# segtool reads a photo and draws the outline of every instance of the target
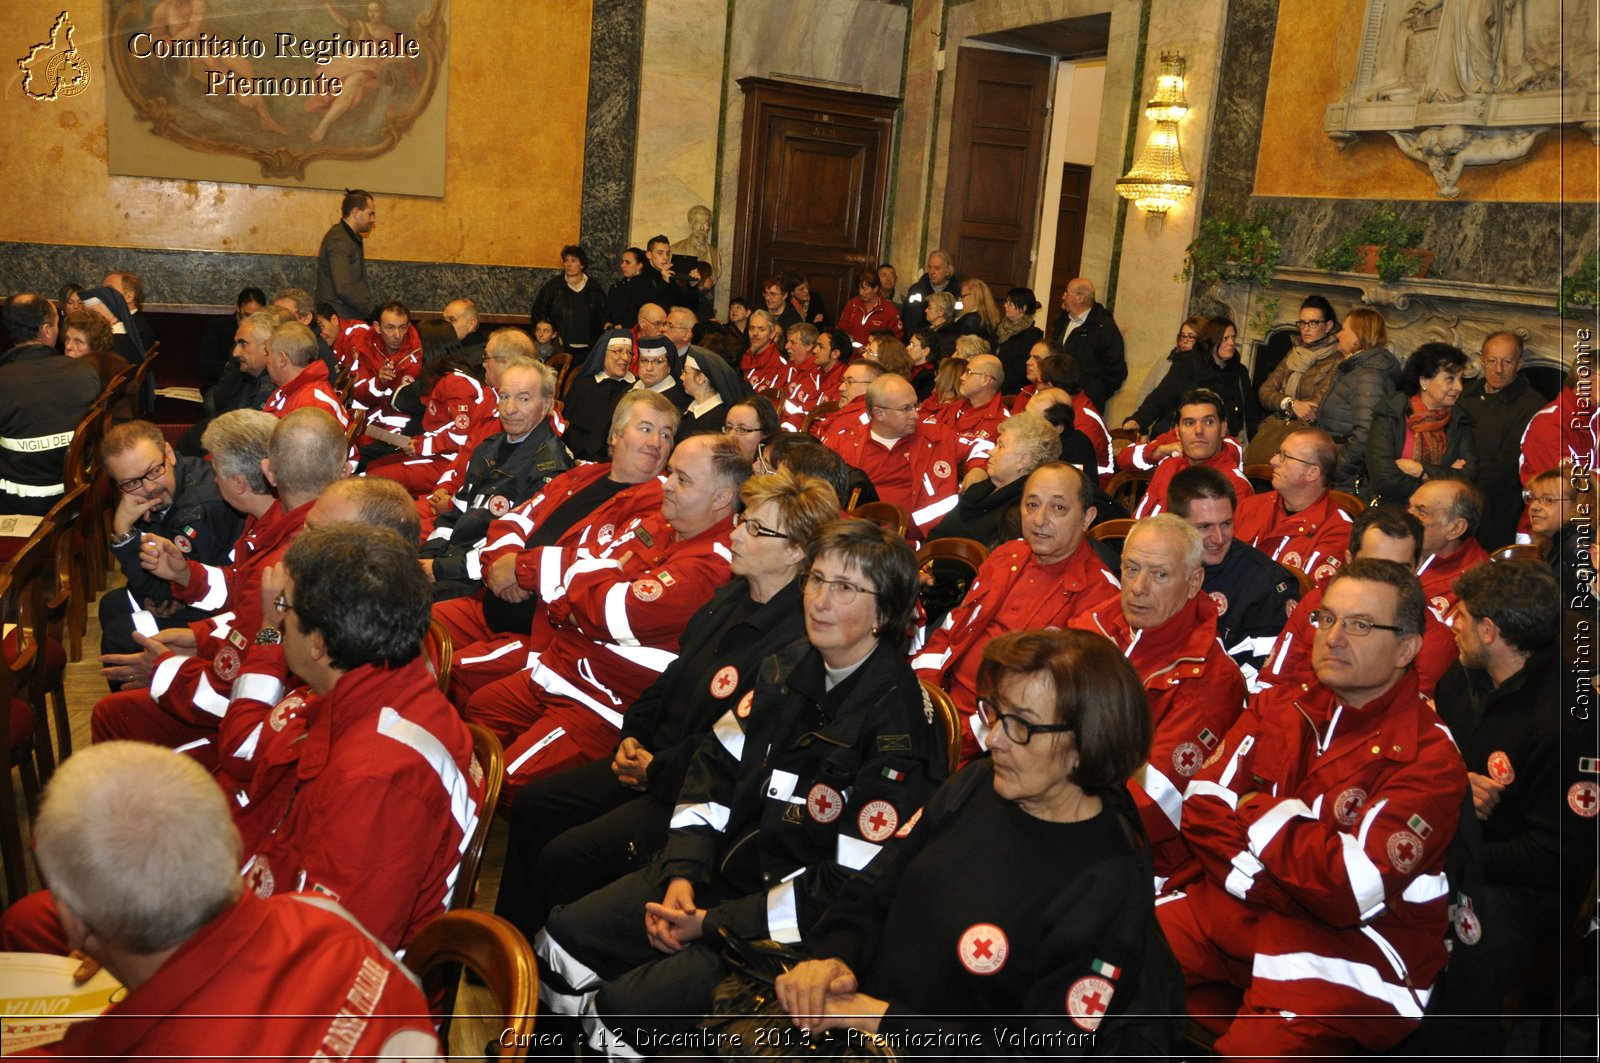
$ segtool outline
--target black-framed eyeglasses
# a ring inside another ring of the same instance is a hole
[[[286,614],[292,611],[294,607],[287,599],[285,594],[281,593],[277,597],[274,604],[277,611],[281,614]]]
[[[847,606],[853,602],[858,594],[877,595],[877,591],[862,587],[848,581],[840,580],[827,580],[813,570],[807,574],[805,588],[809,592],[819,595],[825,590],[831,591],[835,602],[842,606]]]
[[[975,710],[985,726],[991,729],[998,725],[1012,743],[1019,745],[1027,745],[1035,734],[1072,732],[1076,728],[1065,724],[1035,724],[1017,715],[999,712],[999,707],[992,699],[978,698]]]
[[[758,537],[776,538],[788,540],[792,538],[789,534],[767,527],[756,520],[741,514],[734,514],[733,519],[733,527],[743,527],[748,534]]]
[[[1298,328],[1311,328],[1331,323],[1328,319],[1306,320],[1303,319],[1296,322]]]
[[[136,478],[117,480],[116,483],[119,489],[125,492],[131,492],[138,489],[147,484],[153,483],[163,475],[167,467],[167,463],[164,459]]]
[[[751,427],[741,426],[730,423],[725,423],[724,428],[724,433],[750,434],[755,433],[759,433],[763,430],[759,426],[755,427]]]
[[[1276,456],[1282,459],[1294,461],[1314,467],[1317,463],[1299,458],[1281,449],[1276,452]]]
[[[1314,627],[1331,631],[1337,624],[1342,623],[1348,635],[1357,638],[1365,637],[1375,630],[1381,630],[1399,634],[1404,630],[1396,625],[1380,624],[1366,617],[1358,616],[1339,617],[1324,608],[1311,613],[1310,620]]]

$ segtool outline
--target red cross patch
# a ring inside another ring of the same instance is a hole
[[[1567,802],[1575,813],[1585,818],[1593,818],[1600,810],[1600,785],[1587,779],[1573,784],[1567,792]]]
[[[1096,1030],[1104,1017],[1115,990],[1110,982],[1097,976],[1086,976],[1075,981],[1067,993],[1066,1008],[1068,1014],[1081,1029],[1092,1032]]]
[[[615,524],[608,523],[601,526],[597,534],[597,539],[600,544],[604,544],[610,541],[613,537],[615,533]]]
[[[997,972],[1004,966],[1009,952],[1009,945],[1005,932],[997,926],[987,923],[978,923],[970,927],[961,934],[958,943],[958,957],[965,968],[974,974],[989,975]]]
[[[1454,925],[1458,940],[1467,945],[1475,945],[1481,938],[1482,929],[1481,922],[1469,905],[1464,905],[1457,909]]]
[[[654,579],[647,578],[634,581],[632,585],[632,593],[639,600],[645,602],[652,602],[660,598],[663,592],[663,588],[660,582]]]
[[[261,856],[255,855],[243,874],[244,881],[259,897],[266,898],[272,896],[275,888],[275,880],[269,865]]]
[[[454,426],[457,430],[464,431],[470,426],[470,417],[467,412],[463,411],[455,415],[453,420]]]
[[[1327,562],[1318,566],[1312,574],[1313,581],[1320,585],[1324,583],[1331,578],[1337,571],[1339,566],[1333,562]]]
[[[712,696],[719,699],[726,698],[738,687],[739,675],[736,667],[729,665],[718,670],[711,681],[709,689]]]
[[[882,842],[891,836],[898,828],[898,813],[890,802],[883,800],[875,800],[866,804],[861,810],[858,816],[858,829],[862,837],[871,842]]]
[[[219,679],[225,682],[230,682],[240,673],[242,661],[238,652],[232,645],[223,645],[213,660],[213,668]]]
[[[736,716],[741,719],[747,718],[750,714],[753,700],[753,691],[747,691],[735,709]]]
[[[1399,830],[1389,836],[1386,843],[1386,851],[1391,864],[1400,873],[1408,873],[1421,862],[1424,852],[1424,844],[1417,835],[1407,830]]]
[[[1283,555],[1280,560],[1282,564],[1290,567],[1297,568],[1301,568],[1303,559],[1300,553],[1296,551],[1289,551]]]
[[[953,471],[951,466],[947,461],[940,460],[933,463],[932,472],[935,478],[944,479],[950,477]]]
[[[1172,760],[1174,768],[1181,776],[1188,777],[1193,775],[1201,766],[1204,759],[1204,754],[1200,746],[1193,742],[1186,741],[1176,746],[1173,751]]]
[[[838,791],[824,784],[818,783],[810,789],[807,799],[807,809],[812,819],[821,824],[830,823],[839,818],[843,810],[843,800]]]
[[[511,507],[510,501],[505,495],[495,495],[490,498],[487,507],[493,516],[498,517],[504,516],[508,512]]]
[[[1429,607],[1441,622],[1447,622],[1447,618],[1452,609],[1450,601],[1444,596],[1435,596],[1429,599]]]
[[[187,554],[192,551],[192,540],[187,536],[183,534],[174,535],[174,543],[183,553]]]
[[[275,732],[281,732],[289,720],[295,718],[299,709],[304,703],[304,698],[297,694],[293,694],[281,701],[271,712],[268,719],[269,724]]]
[[[1496,782],[1502,785],[1509,785],[1515,780],[1515,772],[1508,755],[1504,751],[1496,750],[1490,754],[1487,760],[1487,767],[1490,777]]]
[[[1339,823],[1346,826],[1353,826],[1358,820],[1368,797],[1367,791],[1358,787],[1352,787],[1340,792],[1334,803],[1334,816]]]
[[[1216,591],[1207,592],[1217,608],[1217,614],[1219,618],[1225,615],[1228,609],[1228,599],[1223,593]]]

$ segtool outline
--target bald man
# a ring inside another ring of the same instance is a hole
[[[934,416],[935,420],[963,436],[993,440],[998,438],[999,428],[1011,413],[1001,394],[1001,387],[1004,377],[1004,368],[997,356],[984,354],[971,358],[959,381],[960,398],[940,408]]]
[[[1059,318],[1054,335],[1057,345],[1075,359],[1081,375],[1083,388],[1099,411],[1105,411],[1109,401],[1128,377],[1123,337],[1109,310],[1097,301],[1093,282],[1079,276],[1068,283],[1061,300],[1063,315]]]

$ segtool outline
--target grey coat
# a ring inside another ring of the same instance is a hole
[[[1368,435],[1374,414],[1381,401],[1394,394],[1400,373],[1400,364],[1387,348],[1377,347],[1347,357],[1340,363],[1332,386],[1324,397],[1318,411],[1318,425],[1331,434],[1338,444],[1338,458],[1334,488],[1351,492],[1365,470],[1365,452]]]

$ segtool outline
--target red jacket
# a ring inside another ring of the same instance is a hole
[[[862,430],[869,422],[864,395],[855,398],[844,404],[835,412],[813,423],[811,430],[813,435],[827,444],[831,438],[856,430]]]
[[[432,457],[452,462],[463,451],[470,454],[469,444],[486,424],[498,422],[497,397],[494,391],[466,373],[453,371],[440,378],[426,396],[421,435],[416,438],[414,453],[419,457]]]
[[[330,381],[328,369],[325,363],[318,359],[308,364],[293,378],[276,389],[266,401],[262,409],[281,418],[294,411],[303,408],[321,409],[333,416],[343,428],[348,428],[350,423],[349,414],[339,400]]]
[[[770,343],[759,351],[748,351],[741,360],[740,368],[750,383],[752,389],[758,392],[775,388],[781,388],[787,378],[789,363],[775,343]],[[736,401],[732,397],[724,396],[725,401]]]
[[[150,679],[149,696],[164,710],[194,725],[217,726],[228,711],[234,683],[241,673],[244,657],[261,625],[260,579],[266,568],[279,562],[301,529],[312,502],[284,514],[276,501],[263,517],[249,521],[234,551],[234,561],[223,569],[191,562],[188,587],[173,586],[174,595],[200,608],[223,610],[190,625],[198,640],[194,656],[166,653],[156,663]]]
[[[22,1054],[79,1059],[256,1059],[431,1058],[440,1052],[425,998],[414,976],[389,951],[372,940],[348,913],[320,899],[283,897],[264,901],[248,894],[200,928],[172,954],[152,976],[99,1017],[70,1025],[63,1040]]]
[[[732,529],[731,517],[690,538],[680,539],[658,511],[634,520],[598,552],[566,545],[545,546],[518,556],[519,584],[526,572],[539,588],[543,606],[535,615],[529,644],[528,674],[534,695],[546,711],[557,706],[593,714],[619,732],[623,713],[677,656],[679,637],[691,616],[730,578],[731,553],[726,542]]]
[[[1573,461],[1593,469],[1596,460],[1597,439],[1600,435],[1600,410],[1592,398],[1580,400],[1574,387],[1569,386],[1560,393],[1556,399],[1535,413],[1523,433],[1519,469],[1521,481],[1525,487],[1536,475],[1556,467],[1563,461]]]
[[[961,473],[968,468],[985,466],[993,444],[989,440],[965,438],[938,424],[919,423],[914,434],[896,441],[892,448],[886,448],[872,437],[869,425],[827,436],[823,442],[842,456],[846,463],[861,469],[872,482],[880,500],[900,505],[908,511],[916,539],[957,505]]]
[[[1320,609],[1324,588],[1316,587],[1304,596],[1291,614],[1256,678],[1258,687],[1315,684],[1311,653],[1315,631],[1310,621],[1311,615]],[[1425,615],[1422,647],[1414,663],[1420,691],[1425,695],[1431,695],[1437,682],[1457,659],[1457,648],[1450,627],[1430,611]]]
[[[321,893],[338,901],[374,935],[391,948],[403,947],[426,922],[446,909],[463,853],[479,818],[484,790],[484,771],[474,760],[471,735],[420,658],[395,669],[364,665],[348,672],[323,696],[301,687],[272,710],[261,733],[252,781],[235,797],[235,821],[243,838],[246,883],[262,897],[291,892]]]
[[[411,325],[399,351],[390,352],[379,330],[370,329],[353,337],[350,347],[356,361],[353,369],[352,401],[368,411],[370,422],[395,432],[402,431],[410,417],[392,408],[394,392],[415,380],[421,371],[420,340],[416,327]],[[395,373],[387,383],[380,379],[380,372],[385,365],[392,365]]]
[[[482,579],[482,571],[507,553],[516,553],[518,584],[527,590],[540,590],[538,579],[538,552],[525,546],[538,526],[575,494],[611,473],[611,463],[593,463],[576,467],[550,480],[539,493],[490,524],[481,552],[481,568],[469,556],[468,569],[473,578]],[[656,478],[624,487],[600,507],[573,526],[558,540],[562,543],[596,552],[608,545],[616,535],[634,521],[660,509],[662,482]]]
[[[1267,553],[1274,560],[1308,574],[1321,587],[1341,568],[1350,546],[1352,518],[1325,493],[1321,499],[1294,513],[1287,513],[1276,490],[1240,499],[1234,515],[1234,537]]]
[[[1148,762],[1128,783],[1151,841],[1157,875],[1172,876],[1189,858],[1178,832],[1185,784],[1218,749],[1220,738],[1239,716],[1246,696],[1244,677],[1216,637],[1217,607],[1207,594],[1197,593],[1178,613],[1157,628],[1134,631],[1124,617],[1120,597],[1111,597],[1069,623],[1069,627],[1097,632],[1111,639],[1124,653],[1140,677],[1150,705],[1155,730]]]
[[[1489,561],[1489,554],[1474,538],[1468,538],[1462,548],[1448,558],[1441,558],[1437,555],[1429,555],[1418,567],[1417,573],[1430,608],[1438,619],[1447,624],[1457,601],[1457,596],[1452,585],[1457,577],[1469,569]]]
[[[932,419],[962,436],[994,440],[998,438],[999,428],[1011,415],[1002,395],[996,394],[991,400],[981,406],[975,407],[966,399],[960,398],[939,408]]]
[[[1250,995],[1259,1005],[1298,1013],[1421,1017],[1432,983],[1443,964],[1450,888],[1442,871],[1467,785],[1463,760],[1409,668],[1392,689],[1359,710],[1342,706],[1323,686],[1279,686],[1258,694],[1205,766],[1188,785],[1183,812],[1184,835],[1205,879],[1195,890],[1223,897],[1223,909],[1235,911],[1242,924],[1254,920],[1256,951]],[[1221,938],[1230,927],[1214,924],[1213,936]]]
[[[865,347],[872,331],[880,329],[889,329],[897,339],[903,337],[903,327],[898,310],[889,300],[880,298],[876,306],[868,310],[858,295],[846,302],[836,326],[849,334],[855,347],[859,349]]]
[[[1117,456],[1117,466],[1124,468],[1155,469],[1153,477],[1135,512],[1135,517],[1152,516],[1164,510],[1167,491],[1173,475],[1196,464],[1180,453],[1170,454],[1152,467],[1148,462],[1147,451],[1170,442],[1176,442],[1176,432],[1169,432],[1146,444],[1124,448]],[[1242,452],[1233,438],[1225,438],[1221,449],[1214,455],[1198,463],[1213,468],[1227,476],[1234,484],[1239,504],[1254,494],[1254,489],[1242,471]]]
[[[976,680],[983,647],[995,636],[1007,632],[1062,626],[1119,588],[1116,576],[1108,570],[1085,538],[1071,555],[1051,566],[1042,565],[1022,539],[1000,544],[983,563],[963,602],[930,634],[923,650],[912,658],[912,666],[922,678],[949,691],[957,708],[969,717],[976,712]],[[967,758],[978,753],[969,722],[963,742]]]

